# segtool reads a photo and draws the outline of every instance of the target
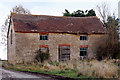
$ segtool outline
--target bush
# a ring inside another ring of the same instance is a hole
[[[110,40],[110,38],[106,38],[106,40],[102,40],[104,41],[100,44],[99,42],[98,46],[99,45],[97,49],[97,55],[96,53],[97,59],[101,60],[106,59],[117,59],[118,58],[119,59],[118,55],[119,57],[120,47],[118,40]]]
[[[118,66],[113,63],[114,62],[110,60],[108,61],[109,60],[105,61],[101,61],[93,60],[89,62],[85,61],[87,62],[84,62],[84,64],[80,64],[80,63],[77,64],[78,76],[83,75],[87,75],[89,77],[106,78],[117,78],[118,76]]]
[[[120,51],[117,55],[116,53],[116,58],[119,59],[120,59]]]
[[[35,59],[36,60],[39,62],[41,61],[41,63],[45,61],[44,60],[50,59],[49,58],[49,52],[43,53],[45,52],[38,51],[36,56]]]

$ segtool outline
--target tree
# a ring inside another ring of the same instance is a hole
[[[29,10],[24,8],[22,5],[18,5],[18,6],[13,7],[11,11],[11,12],[21,14],[30,14],[30,11]]]
[[[109,8],[106,3],[104,3],[100,5],[97,5],[97,9],[99,14],[100,19],[101,19],[104,26],[107,32],[108,37],[107,35],[106,40],[100,40],[105,42],[102,42],[102,44],[99,44],[99,46],[97,50],[97,56],[102,59],[107,58],[116,58],[120,51],[120,49],[118,38],[119,40],[118,31],[118,20],[115,16],[114,13],[111,17],[109,10]]]
[[[65,13],[63,13],[63,16],[71,16],[70,12],[66,9],[65,8]]]
[[[102,3],[101,5],[97,5],[97,9],[100,19],[101,19],[103,24],[106,29],[108,34],[110,35],[108,36],[113,38],[111,39],[116,39],[114,38],[118,39],[118,30],[117,32],[118,28],[118,20],[115,16],[115,13],[112,14],[114,15],[110,15],[110,10],[109,9],[111,8],[109,8],[107,3]]]
[[[108,32],[108,34],[110,38],[110,40],[118,40],[119,39],[118,30],[118,19],[115,19],[115,17],[109,16],[108,16],[106,24],[106,28]]]
[[[75,12],[71,13],[72,17],[85,17],[85,14],[83,10],[76,10],[78,11],[73,11]]]
[[[108,16],[110,16],[110,11],[107,3],[103,3],[99,5],[97,5],[97,8],[98,14],[104,25],[104,27],[107,20]]]
[[[7,45],[7,35],[9,23],[10,19],[10,15],[8,15],[8,17],[5,21],[5,23],[1,26],[1,30],[2,34],[1,32],[2,39],[1,43],[5,46]],[[24,8],[22,5],[18,5],[18,6],[13,7],[10,12],[14,13],[25,14],[30,14],[30,11],[29,10]]]
[[[63,16],[67,16],[76,17],[85,17],[92,16],[96,16],[96,14],[94,10],[92,9],[88,11],[87,9],[86,11],[80,10],[75,11],[72,13],[70,13],[66,8],[65,11],[63,14]]]
[[[86,16],[96,16],[95,12],[92,8],[91,10],[87,11],[89,10],[86,10],[87,13]]]

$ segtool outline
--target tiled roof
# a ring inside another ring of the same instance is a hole
[[[102,24],[98,18],[96,17],[64,17],[54,16],[38,15],[27,15],[23,14],[25,15],[21,14],[11,14],[11,18],[12,18],[15,31],[16,32],[58,32],[73,33],[85,33],[89,34],[94,33],[105,33],[105,30]]]

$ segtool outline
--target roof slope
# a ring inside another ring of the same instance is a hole
[[[87,34],[96,33],[105,33],[105,30],[102,24],[98,18],[96,17],[63,17],[53,16],[37,15],[27,15],[23,14],[25,15],[21,14],[12,14],[11,17],[13,21],[15,31],[18,32],[60,32],[75,33],[89,33]]]

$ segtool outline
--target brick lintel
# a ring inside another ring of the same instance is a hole
[[[71,46],[68,44],[59,44],[59,46]]]
[[[48,45],[40,45],[40,48],[44,47],[48,48]]]
[[[80,49],[81,48],[85,47],[88,48],[88,45],[80,45]]]

